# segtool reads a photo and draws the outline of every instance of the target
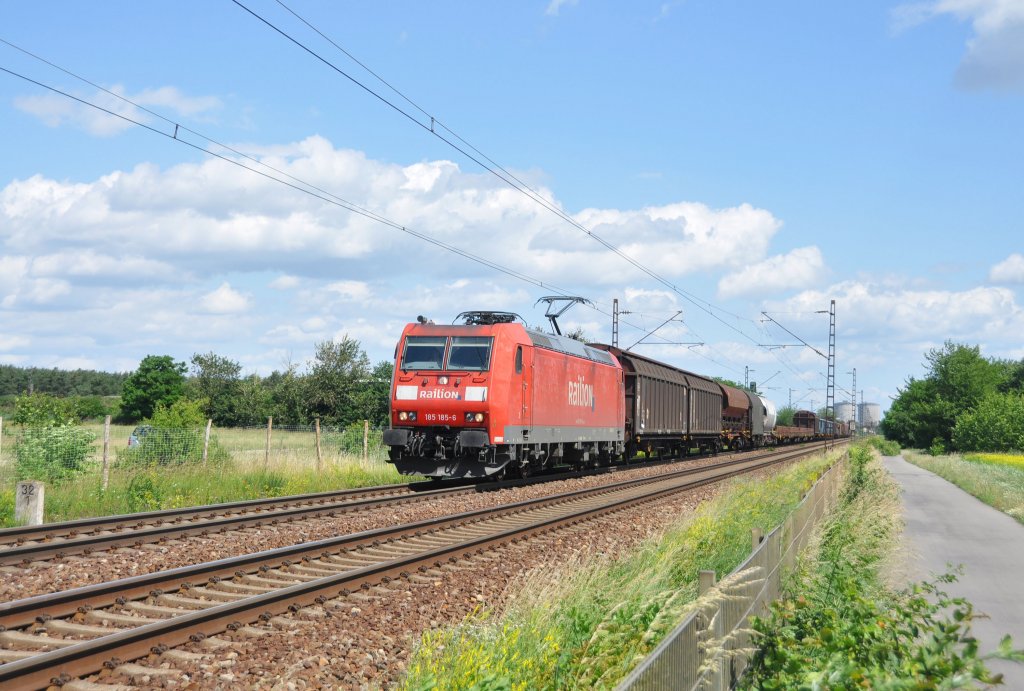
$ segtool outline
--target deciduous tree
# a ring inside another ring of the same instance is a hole
[[[132,422],[151,417],[159,403],[169,407],[184,394],[186,366],[184,362],[175,362],[171,356],[167,355],[162,356],[148,355],[140,363],[139,368],[128,377],[124,384],[122,394],[122,418]]]
[[[194,354],[191,359],[192,377],[187,384],[191,399],[206,401],[205,413],[208,418],[212,418],[215,424],[225,426],[238,424],[237,414],[236,410],[239,398],[241,365],[237,362],[209,351],[205,354]]]

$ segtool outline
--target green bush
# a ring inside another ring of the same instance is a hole
[[[159,479],[147,473],[139,473],[131,478],[125,495],[129,513],[151,511],[163,508],[163,493],[160,489]]]
[[[145,436],[141,437],[138,445],[116,450],[117,464],[124,467],[139,467],[168,466],[197,464],[202,462],[205,431],[203,428],[178,428],[152,427]],[[230,453],[211,435],[207,454],[207,463],[213,465],[221,465],[231,460]]]
[[[57,397],[44,393],[35,393],[17,397],[15,401],[15,413],[11,422],[29,427],[43,427],[69,425],[78,421],[74,405],[71,400]]]
[[[336,442],[339,449],[342,453],[354,456],[361,456],[363,451],[364,424],[361,420],[350,424],[342,430],[335,439],[330,439],[335,435],[327,435],[328,439]],[[383,450],[382,433],[371,429],[368,438],[368,456],[373,457],[381,454]]]
[[[932,456],[938,456],[946,454],[946,449],[945,445],[941,439],[935,438],[932,443],[927,452]]]
[[[998,683],[999,676],[990,672],[985,663],[989,658],[1024,659],[1024,651],[1014,651],[1008,636],[994,653],[982,656],[970,630],[975,615],[969,601],[947,596],[938,585],[956,580],[951,574],[918,584],[903,592],[889,591],[881,577],[882,565],[898,534],[898,489],[880,466],[851,451],[852,466],[838,507],[824,525],[816,554],[811,554],[786,587],[786,598],[773,604],[768,618],[754,620],[759,650],[743,683],[744,689],[931,689],[974,688],[971,682]]]
[[[138,445],[117,450],[118,465],[130,467],[163,466],[201,463],[203,454],[206,421],[203,409],[204,402],[181,399],[169,406],[159,405],[152,418],[146,421],[149,427],[145,436],[140,436]],[[220,445],[215,435],[211,435],[208,449],[207,464],[223,464],[231,460],[229,452]]]
[[[875,435],[864,437],[869,445],[878,450],[881,455],[886,456],[894,456],[899,455],[901,449],[900,444],[895,441],[889,440],[881,436]]]
[[[7,526],[14,525],[15,503],[15,491],[12,487],[11,489],[0,489],[0,526]]]
[[[16,470],[18,479],[29,479],[51,482],[62,480],[84,471],[96,437],[92,432],[69,424],[64,425],[26,428],[15,446]]]
[[[1024,450],[1024,394],[1016,393],[992,393],[983,398],[975,408],[962,414],[957,418],[953,433],[953,443],[957,449],[965,451],[990,451],[994,452],[1018,450]]]
[[[74,409],[76,417],[80,420],[85,420],[96,419],[101,420],[107,415],[112,415],[116,412],[113,405],[107,403],[101,396],[83,396],[81,397],[73,397],[70,399]]]
[[[970,626],[976,616],[969,601],[950,597],[933,582],[925,581],[887,601],[865,593],[857,569],[836,565],[827,581],[828,591],[815,590],[808,596],[773,603],[771,618],[755,621],[754,628],[761,636],[761,648],[744,688],[769,689],[853,689],[857,688],[914,689],[961,688],[972,679],[986,684],[999,683],[1001,676],[991,672],[984,663],[991,658],[1024,660],[1024,651],[1013,651],[1010,636],[1004,637],[996,653],[981,656]],[[939,576],[938,582],[953,582],[954,575]]]

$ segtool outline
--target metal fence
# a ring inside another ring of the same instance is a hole
[[[37,479],[50,482],[88,474],[101,474],[105,485],[108,477],[121,473],[132,473],[144,468],[168,469],[197,467],[214,474],[221,470],[317,470],[349,463],[384,464],[387,454],[380,429],[361,423],[342,428],[316,425],[300,426],[267,426],[239,428],[198,427],[194,428],[170,428],[147,426],[97,424],[33,427],[5,424],[0,430],[0,486],[5,486],[17,479]]]
[[[701,595],[694,604],[694,609],[680,625],[670,633],[618,687],[617,691],[658,691],[666,689],[721,691],[735,686],[746,668],[753,650],[750,631],[747,624],[751,617],[766,615],[769,603],[780,598],[782,580],[785,574],[792,571],[798,554],[805,546],[816,524],[836,502],[844,465],[842,461],[828,470],[811,489],[787,520],[764,537],[756,529],[752,535],[753,550],[747,560],[716,585],[714,572],[700,572]]]

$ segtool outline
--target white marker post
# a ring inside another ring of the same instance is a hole
[[[44,483],[37,481],[21,481],[16,484],[15,521],[19,524],[24,525],[39,525],[43,523],[44,513]]]

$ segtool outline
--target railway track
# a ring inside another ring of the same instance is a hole
[[[529,479],[479,483],[456,482],[452,483],[422,482],[261,499],[131,514],[80,519],[65,522],[0,529],[0,566],[14,566],[123,547],[133,547],[193,536],[204,536],[268,524],[272,525],[319,517],[334,517],[348,512],[484,491],[489,491],[631,469],[637,465],[624,464],[611,467],[533,477]],[[648,467],[675,461],[645,462]]]
[[[471,486],[439,486],[429,483],[415,483],[255,500],[116,516],[82,519],[68,522],[0,529],[0,565],[13,565],[125,546],[132,546],[198,535],[204,535],[266,524],[273,524],[323,516],[335,516],[346,512],[386,505],[429,500],[434,497],[477,491]]]
[[[700,468],[686,468],[656,477],[621,481],[614,484],[399,526],[354,534],[25,599],[0,605],[0,687],[39,688],[68,681],[154,653],[162,654],[175,646],[227,630],[246,630],[255,622],[272,623],[278,615],[403,579],[414,581],[428,577],[422,573],[462,558],[480,558],[487,549],[753,470],[801,457],[821,447],[782,450],[755,459],[747,455]]]

